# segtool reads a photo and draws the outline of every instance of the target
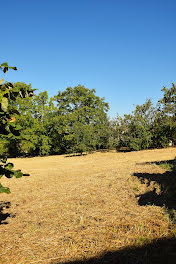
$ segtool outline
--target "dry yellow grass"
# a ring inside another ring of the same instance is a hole
[[[143,243],[151,239],[160,238],[170,235],[174,231],[170,226],[169,219],[161,207],[152,205],[144,206],[139,206],[136,195],[144,192],[153,186],[148,187],[132,175],[137,172],[160,173],[165,171],[158,166],[153,164],[138,164],[141,163],[173,159],[176,155],[176,148],[168,148],[168,149],[123,153],[95,153],[87,156],[71,157],[59,156],[39,157],[24,159],[12,159],[16,168],[21,168],[23,172],[30,173],[30,177],[24,177],[20,179],[2,179],[3,185],[11,188],[11,194],[1,194],[0,200],[4,202],[11,202],[10,208],[4,209],[3,214],[8,213],[12,216],[3,221],[9,223],[0,225],[0,263],[21,264],[37,263],[46,264],[50,263],[55,260],[59,263],[65,262],[71,260],[87,258],[101,254],[106,251],[111,250],[117,250],[130,245]]]

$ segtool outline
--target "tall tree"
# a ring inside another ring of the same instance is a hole
[[[104,102],[104,98],[101,98],[95,95],[95,89],[90,90],[81,85],[79,85],[75,87],[68,87],[64,92],[59,92],[54,98],[57,104],[57,114],[60,120],[60,127],[58,127],[58,138],[61,142],[62,147],[64,152],[77,152],[81,153],[85,151],[90,151],[99,148],[104,147],[107,143],[107,112],[109,108],[108,104]]]
[[[164,94],[162,99],[160,101],[159,99],[158,112],[159,113],[157,121],[160,126],[158,126],[158,128],[160,127],[161,134],[160,132],[161,137],[167,142],[168,145],[169,140],[172,140],[174,143],[176,140],[176,88],[175,84],[172,83],[172,84],[171,88],[169,88],[163,87],[162,91]],[[159,136],[160,140],[162,139]]]
[[[142,105],[137,105],[135,109],[132,113],[133,114],[125,115],[124,114],[124,118],[120,117],[117,118],[116,133],[118,137],[118,142],[117,146],[120,148],[121,147],[127,147],[132,150],[137,150],[146,149],[152,146],[152,125],[155,118],[155,110],[150,99],[149,99]]]
[[[18,146],[20,154],[29,155],[49,155],[51,147],[47,129],[49,120],[49,115],[52,110],[49,104],[48,95],[46,91],[38,93],[38,95],[34,94],[33,98],[28,98],[22,99],[19,97],[17,98],[16,103],[18,110],[20,114],[17,118],[17,123],[22,127],[21,134],[21,138],[19,143],[18,141]],[[24,83],[18,83],[20,82],[14,84],[14,87],[31,87],[31,85],[27,85]]]

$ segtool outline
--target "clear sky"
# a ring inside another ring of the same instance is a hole
[[[110,107],[109,116],[115,116],[119,114],[129,113],[134,109],[134,105],[144,103],[146,98],[152,98],[155,103],[162,95],[161,91],[162,86],[170,87],[172,82],[176,82],[176,0],[34,0],[9,0],[0,2],[0,18],[1,22],[0,33],[0,62],[7,62],[12,66],[18,66],[18,71],[10,72],[5,76],[6,80],[14,82],[22,81],[41,91],[47,90],[50,96],[56,95],[58,90],[64,90],[69,86],[84,85],[90,89],[95,88],[98,96],[105,97],[105,101],[109,103]]]

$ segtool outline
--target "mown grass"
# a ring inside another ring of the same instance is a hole
[[[164,161],[156,162],[157,166],[158,164],[159,166],[167,171],[169,171],[176,172],[176,157],[175,159],[167,161]]]
[[[3,180],[5,185],[9,186],[12,193],[8,195],[2,195],[1,218],[0,263],[22,264],[37,263],[71,263],[76,260],[76,263],[114,263],[125,264],[154,263],[155,256],[160,263],[169,256],[173,256],[176,234],[174,188],[173,188],[175,180],[173,171],[167,171],[155,163],[168,160],[173,160],[176,155],[176,148],[168,149],[121,153],[95,153],[90,155],[70,157],[61,156],[43,157],[45,158],[17,159],[13,160],[16,168],[20,168],[25,172],[30,173],[30,177],[25,177],[21,179]]]

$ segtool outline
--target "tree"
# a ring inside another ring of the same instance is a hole
[[[137,105],[136,108],[132,113],[133,114],[125,115],[124,115],[123,119],[122,117],[118,117],[117,119],[116,132],[118,139],[117,148],[123,147],[127,147],[132,150],[138,150],[150,148],[152,144],[152,126],[155,116],[155,110],[150,99],[149,99],[142,105]]]
[[[159,113],[158,120],[157,120],[160,125],[161,123],[163,133],[160,135],[167,139],[167,146],[168,144],[168,143],[171,139],[174,143],[176,139],[176,87],[172,82],[172,87],[167,89],[166,87],[163,87],[162,91],[164,92],[163,98],[160,100],[159,101],[158,111]],[[164,132],[164,135],[161,135],[163,134]]]
[[[57,115],[58,125],[57,129],[54,134],[56,135],[55,142],[56,140],[56,145],[60,145],[63,152],[69,153],[73,152],[77,152],[82,154],[85,151],[91,151],[95,149],[102,148],[106,146],[108,140],[107,137],[107,112],[109,108],[108,104],[104,102],[104,98],[101,98],[95,95],[95,89],[90,90],[81,85],[79,85],[73,88],[69,86],[64,92],[59,92],[54,98],[57,104],[57,110],[56,117]]]
[[[33,97],[26,98],[22,99],[23,98],[18,97],[16,101],[16,105],[20,114],[17,118],[17,123],[22,127],[21,134],[21,138],[16,147],[19,149],[20,154],[33,156],[40,155],[40,156],[47,155],[50,153],[51,146],[47,128],[48,128],[49,116],[50,111],[52,111],[52,107],[50,107],[48,99],[48,95],[46,91],[38,94],[38,95],[34,94]],[[20,82],[14,84],[14,87],[26,87],[31,88],[31,85],[27,85],[24,83],[18,83]],[[30,141],[25,139],[30,138]]]
[[[1,79],[0,82],[0,135],[4,137],[4,138],[8,138],[10,135],[14,135],[16,137],[20,136],[20,131],[21,127],[20,126],[15,124],[15,114],[18,115],[18,111],[14,104],[11,102],[15,102],[17,97],[19,96],[23,98],[32,96],[33,94],[33,90],[31,89],[26,88],[22,87],[21,88],[13,87],[12,83],[7,82],[3,84],[3,79]],[[13,169],[14,167],[13,163],[7,162],[7,160],[6,156],[2,153],[0,163],[0,178],[4,176],[8,178],[10,178],[14,177],[19,178],[23,176],[24,174],[20,171],[22,170],[15,170]],[[2,70],[5,74],[10,69],[17,70],[17,68],[15,67],[10,67],[7,63],[3,63],[1,64],[0,65],[0,70]],[[0,193],[10,193],[9,187],[5,187],[0,184]]]

